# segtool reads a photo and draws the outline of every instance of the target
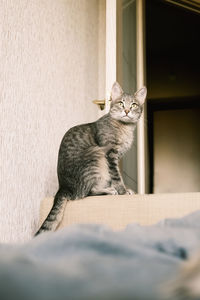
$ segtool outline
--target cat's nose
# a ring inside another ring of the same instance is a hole
[[[128,109],[123,110],[125,111],[125,112],[127,116],[130,111],[129,109]]]

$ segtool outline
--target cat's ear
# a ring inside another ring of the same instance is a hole
[[[118,82],[114,82],[113,87],[112,85],[111,95],[111,99],[114,101],[122,96],[123,92],[122,88],[121,87]]]
[[[147,94],[147,89],[146,87],[142,87],[142,88],[135,92],[134,96],[140,104],[141,105],[143,105],[145,101]]]

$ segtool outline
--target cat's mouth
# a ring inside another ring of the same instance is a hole
[[[131,117],[127,115],[124,115],[123,118],[125,117],[131,119]]]
[[[128,115],[124,115],[123,117],[122,115],[122,120],[123,118],[124,122],[129,122],[134,123],[138,122],[138,121],[140,117],[137,116],[133,117],[132,117]]]

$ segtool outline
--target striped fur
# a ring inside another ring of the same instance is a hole
[[[133,95],[125,94],[118,83],[114,83],[112,90],[112,99],[110,112],[95,122],[81,125],[73,127],[65,134],[61,143],[58,158],[58,165],[57,169],[59,184],[59,190],[55,196],[53,206],[47,218],[42,225],[36,235],[42,232],[50,230],[55,230],[61,221],[65,206],[67,200],[81,199],[89,195],[116,194],[122,194],[131,193],[131,191],[126,189],[121,176],[118,165],[120,159],[130,147],[132,143],[134,130],[142,112],[142,107],[146,97],[146,88],[141,89]]]

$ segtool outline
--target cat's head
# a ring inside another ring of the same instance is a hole
[[[143,87],[137,91],[132,95],[126,94],[122,89],[118,82],[115,82],[112,87],[111,94],[111,101],[110,114],[112,118],[120,121],[124,123],[136,123],[139,119],[142,113],[143,107],[143,105],[145,101],[147,93],[147,91],[146,87]]]

